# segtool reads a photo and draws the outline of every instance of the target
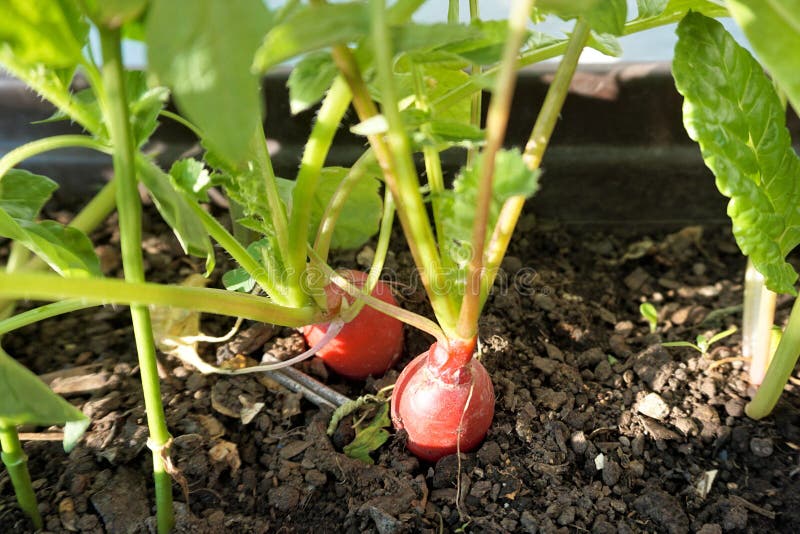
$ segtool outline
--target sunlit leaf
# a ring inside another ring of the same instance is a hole
[[[54,392],[39,378],[0,349],[0,423],[7,426],[16,426],[26,424],[45,426],[68,423],[65,429],[63,444],[66,451],[71,450],[90,423],[89,419],[79,410]]]
[[[163,84],[171,88],[179,108],[204,133],[204,142],[222,158],[233,164],[238,164],[247,159],[250,152],[249,142],[261,119],[261,110],[258,78],[249,71],[253,55],[271,24],[271,15],[261,0],[241,0],[234,2],[222,2],[215,0],[153,0],[149,9],[146,26],[148,61],[151,70]]]
[[[770,81],[757,61],[728,34],[720,23],[698,13],[689,13],[679,25],[673,72],[677,88],[684,97],[683,116],[686,129],[690,137],[699,143],[705,163],[714,173],[718,190],[729,198],[728,211],[737,243],[745,255],[749,256],[757,270],[765,277],[767,287],[776,292],[796,294],[794,284],[798,275],[785,258],[800,242],[800,160],[792,147],[785,121],[785,113]]]
[[[800,48],[800,0],[764,1],[754,1],[730,0],[727,4],[733,16],[741,27],[762,63],[767,67],[772,76],[786,93],[795,111],[800,114],[800,60],[797,52]]]
[[[215,257],[212,244],[202,222],[188,203],[193,201],[180,194],[173,185],[170,175],[165,174],[157,165],[140,155],[137,159],[137,169],[139,178],[149,192],[159,212],[167,223],[172,229],[186,253],[206,259],[207,273],[213,270]],[[197,173],[196,181],[208,176],[201,163],[195,161],[195,163],[176,163],[177,169],[184,172],[175,171],[179,178],[188,180],[189,167]]]

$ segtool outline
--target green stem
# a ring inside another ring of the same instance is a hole
[[[589,36],[590,28],[584,21],[578,21],[575,26],[570,38],[568,47],[552,81],[524,152],[523,157],[528,167],[533,171],[538,168],[560,114],[582,51]],[[486,274],[483,278],[481,290],[481,300],[485,301],[492,286],[501,262],[506,251],[512,234],[522,210],[525,200],[525,196],[514,196],[507,200],[502,207],[486,252]]]
[[[40,321],[45,319],[94,306],[93,304],[87,304],[81,300],[66,300],[44,305],[13,316],[7,319],[0,321],[0,336],[12,331]]]
[[[321,106],[311,133],[305,147],[293,192],[291,212],[289,222],[289,242],[297,245],[291,248],[288,264],[288,282],[290,286],[300,285],[302,276],[306,269],[306,248],[300,245],[308,242],[308,234],[313,205],[313,199],[317,189],[321,172],[338,127],[349,106],[352,96],[346,81],[340,75],[334,81]]]
[[[522,43],[526,27],[527,17],[533,6],[534,0],[519,0],[514,3],[508,20],[509,28],[509,35],[506,41],[498,79],[490,104],[487,117],[486,142],[482,155],[477,197],[477,203],[471,238],[472,253],[467,268],[465,290],[460,310],[457,332],[461,340],[472,340],[477,334],[479,317],[482,305],[481,288],[486,277],[484,270],[484,255],[489,217],[493,194],[493,180],[496,154],[500,150],[505,136],[516,79],[515,61]]]
[[[425,145],[423,149],[423,156],[430,193],[431,205],[436,235],[443,268],[448,270],[455,267],[447,251],[447,245],[443,228],[443,216],[441,210],[441,203],[445,188],[441,160],[437,147]],[[412,74],[416,95],[417,107],[426,112],[430,111],[430,107],[425,89],[424,78],[420,67],[412,63]],[[430,135],[431,129],[429,124],[422,124],[422,132]]]
[[[448,23],[455,24],[459,23],[459,8],[460,0],[449,0],[448,10],[447,17]]]
[[[757,386],[761,384],[771,359],[772,337],[772,331],[776,299],[776,294],[766,287],[764,277],[755,268],[752,262],[749,258],[745,274],[744,287],[742,329],[742,357],[750,358],[749,375],[751,385]]]
[[[481,124],[482,98],[482,90],[474,92],[470,105],[470,124],[475,127],[480,128]],[[472,22],[479,20],[478,0],[470,0],[469,4],[470,12],[470,19]],[[467,156],[467,167],[471,166],[477,154],[477,148],[472,146],[468,149]],[[470,76],[475,77],[480,76],[482,72],[481,64],[472,64],[470,70]]]
[[[100,28],[100,36],[103,55],[102,84],[106,93],[100,104],[110,128],[110,134],[114,150],[113,157],[114,169],[118,182],[117,197],[123,270],[128,282],[144,282],[144,270],[141,246],[141,206],[137,185],[135,162],[135,146],[128,114],[129,110],[125,86],[119,31]],[[149,311],[146,306],[135,304],[130,309],[139,361],[141,380],[150,437],[148,442],[152,452],[155,487],[158,531],[165,534],[172,529],[174,522],[172,499],[171,475],[166,470],[171,438],[166,423],[160,390],[154,341]]]
[[[36,530],[43,529],[43,522],[38,509],[37,500],[32,485],[27,465],[27,457],[20,442],[16,428],[12,426],[7,426],[0,421],[0,456],[8,471],[16,497],[20,507],[30,518]]]
[[[371,13],[372,33],[378,86],[381,92],[382,110],[388,124],[388,131],[385,136],[385,143],[390,153],[384,161],[376,148],[376,153],[386,175],[386,170],[395,180],[387,180],[397,205],[397,211],[416,265],[420,268],[421,279],[426,289],[435,314],[445,332],[449,334],[455,331],[457,316],[457,303],[450,292],[443,291],[440,282],[442,274],[442,264],[421,193],[409,141],[397,103],[393,72],[393,55],[390,36],[387,26],[385,0],[371,0]]]
[[[230,198],[228,198],[229,206],[229,214],[233,235],[236,240],[243,245],[246,246],[256,240],[257,233],[238,222],[246,217],[246,213],[245,209],[242,205]]]
[[[203,139],[204,136],[201,130],[195,125],[191,122],[180,115],[175,113],[168,110],[162,109],[159,113],[162,117],[168,118],[180,124],[191,131],[198,139]]]
[[[337,285],[351,296],[364,302],[371,307],[383,313],[393,317],[431,335],[441,342],[445,342],[446,338],[445,334],[438,324],[425,317],[400,307],[388,303],[365,293],[345,278],[341,276],[319,258],[309,246],[309,255],[313,264],[332,282]]]
[[[106,184],[101,189],[84,207],[72,220],[68,225],[85,233],[90,233],[102,223],[110,214],[114,209],[116,205],[117,180],[113,179]]]
[[[14,149],[5,154],[0,160],[0,179],[10,170],[23,161],[40,154],[56,149],[81,147],[93,149],[105,153],[110,153],[109,147],[90,137],[82,135],[58,135],[29,142]]]
[[[288,222],[286,212],[277,190],[275,174],[267,147],[263,126],[260,122],[252,140],[256,158],[256,166],[262,177],[268,204],[270,211],[269,218],[274,227],[280,255],[283,265],[287,265],[292,255],[292,247],[289,240]],[[308,297],[300,284],[289,284],[284,286],[284,293],[289,304],[298,307],[305,305],[308,301]]]
[[[272,303],[269,299],[248,294],[218,289],[165,285],[143,282],[128,282],[116,279],[92,278],[64,278],[54,274],[26,273],[0,273],[0,297],[51,301],[65,299],[80,299],[87,304],[97,305],[118,304],[144,307],[151,305],[181,308],[207,313],[218,314],[292,327],[296,327],[324,321],[327,315],[313,307],[293,308]]]
[[[384,193],[384,208],[379,235],[369,273],[367,279],[362,288],[362,293],[366,295],[371,295],[382,273],[383,268],[388,250],[395,211],[394,203],[391,193],[387,187]],[[364,300],[358,300],[342,315],[342,319],[346,322],[348,322],[357,316],[365,304]]]
[[[745,406],[746,415],[757,420],[769,415],[777,403],[800,355],[800,298],[795,300],[787,325],[762,382],[751,402]]]

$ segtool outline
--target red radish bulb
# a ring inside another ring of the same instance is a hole
[[[339,375],[353,379],[364,379],[371,375],[378,376],[386,372],[398,358],[402,350],[403,342],[403,323],[397,319],[365,305],[354,319],[344,325],[340,333],[317,353],[327,366]],[[339,310],[343,296],[351,305],[354,299],[336,284],[330,283],[325,289],[329,310]],[[303,333],[309,346],[315,345],[326,333],[329,323],[304,326]],[[388,284],[378,281],[371,295],[389,304],[397,305]],[[360,288],[366,283],[368,275],[364,272],[348,270],[338,273]]]
[[[408,436],[407,448],[420,459],[434,462],[442,457],[459,451],[466,452],[475,449],[484,438],[493,419],[495,402],[493,387],[488,373],[482,364],[472,356],[474,342],[462,343],[451,341],[447,347],[435,342],[428,351],[415,358],[402,372],[396,382],[391,401],[391,415],[395,428],[405,430]]]

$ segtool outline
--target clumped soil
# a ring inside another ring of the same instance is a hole
[[[792,383],[771,418],[755,423],[742,413],[749,397],[742,362],[714,363],[740,354],[739,333],[717,342],[706,356],[685,348],[662,348],[661,341],[687,340],[740,323],[743,262],[726,228],[689,228],[676,232],[624,233],[561,226],[524,217],[481,323],[482,358],[495,383],[497,415],[484,444],[475,452],[444,458],[434,465],[422,464],[404,450],[403,436],[393,434],[368,466],[339,452],[347,430],[329,439],[325,430],[331,415],[262,375],[231,377],[202,375],[170,356],[161,355],[163,398],[173,439],[172,458],[185,479],[187,494],[175,483],[177,532],[382,532],[595,532],[796,532],[800,527],[798,395]],[[67,456],[56,441],[26,441],[31,472],[48,532],[146,532],[154,530],[153,496],[146,428],[133,339],[126,308],[105,307],[46,321],[7,336],[3,345],[33,371],[53,380],[52,385],[94,420],[81,444]],[[247,323],[227,345],[200,345],[200,353],[210,363],[243,353],[258,360],[265,351],[281,358],[304,350],[302,337],[294,330]],[[202,269],[199,262],[182,257],[177,243],[151,213],[144,241],[149,280],[173,282]],[[396,248],[386,262],[403,306],[428,313],[406,248]],[[327,373],[323,365],[312,360],[300,368],[354,399],[394,380],[400,365],[380,381],[347,382]],[[16,507],[8,476],[0,472],[0,532],[27,532],[30,526]],[[119,275],[118,236],[113,221],[95,235],[106,274]],[[403,364],[428,347],[430,339],[408,328]],[[646,299],[659,309],[658,330],[652,334],[637,308]],[[369,248],[335,255],[336,265],[353,267],[369,259]],[[223,335],[232,325],[231,319],[203,317],[202,330],[209,335]],[[784,322],[791,302],[779,297],[778,321]],[[221,254],[212,283],[231,265]]]

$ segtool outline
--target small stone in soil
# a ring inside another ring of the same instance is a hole
[[[654,489],[650,489],[634,500],[633,505],[634,508],[640,516],[653,522],[657,530],[667,532],[670,534],[682,534],[689,531],[689,520],[682,507],[676,498],[662,490]]]
[[[612,487],[616,485],[619,480],[622,473],[622,470],[620,466],[616,461],[610,460],[606,460],[602,475],[603,481],[607,486]]]
[[[298,506],[300,499],[300,491],[295,487],[287,485],[283,485],[275,488],[271,488],[268,492],[268,498],[269,504],[278,510],[284,512],[290,511],[294,509]]]
[[[379,534],[394,534],[400,532],[402,529],[402,523],[395,518],[379,508],[375,506],[368,506],[367,511],[370,517],[374,522],[377,530]]]
[[[770,457],[773,453],[773,444],[771,438],[763,438],[755,437],[750,440],[750,449],[752,453],[756,456],[763,458]]]
[[[486,441],[481,447],[477,453],[477,457],[483,465],[491,465],[499,463],[502,451],[496,441]]]
[[[650,393],[643,398],[636,406],[637,411],[642,414],[661,421],[669,415],[670,409],[666,402],[656,393]]]
[[[740,399],[729,399],[725,404],[725,410],[728,415],[732,417],[741,417],[744,412],[744,402]]]
[[[636,355],[633,364],[633,369],[637,375],[653,389],[655,390],[654,383],[667,365],[672,361],[670,356],[660,344],[650,346]]]
[[[570,444],[572,449],[576,454],[581,455],[585,452],[588,446],[588,441],[584,432],[582,430],[577,432],[573,433],[570,439]]]
[[[121,466],[118,471],[107,484],[90,498],[92,504],[100,515],[107,532],[117,532],[124,533],[137,531],[139,525],[143,525],[149,514],[149,508],[146,499],[130,499],[131,495],[146,495],[146,485],[143,477],[139,472]]]
[[[562,391],[557,391],[547,388],[540,388],[537,393],[537,399],[547,408],[554,411],[558,410],[567,400],[567,394]]]

